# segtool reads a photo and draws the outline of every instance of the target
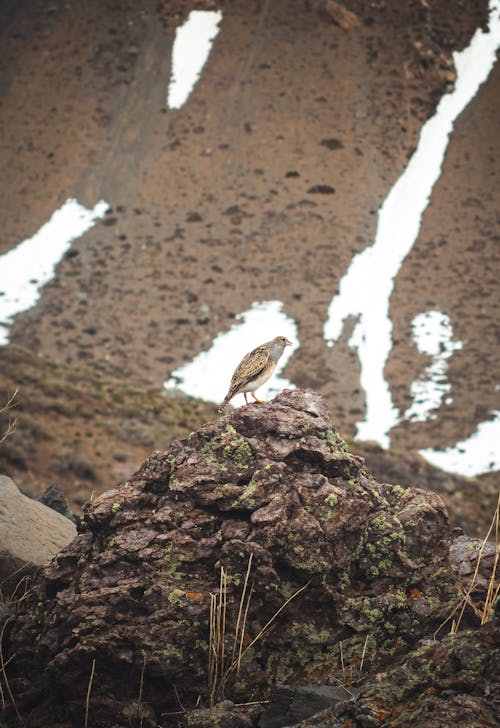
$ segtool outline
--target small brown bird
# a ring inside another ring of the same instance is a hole
[[[245,356],[237,367],[233,374],[228,392],[218,412],[223,412],[227,404],[236,394],[243,393],[248,405],[247,393],[249,392],[257,402],[263,403],[255,394],[256,390],[270,378],[286,346],[293,344],[285,336],[277,336],[273,340],[260,345]]]

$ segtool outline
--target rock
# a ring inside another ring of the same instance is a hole
[[[40,495],[36,499],[36,500],[59,513],[73,522],[76,520],[74,515],[70,510],[65,496],[61,488],[56,483],[48,488]]]
[[[230,701],[226,700],[214,706],[211,710],[207,708],[192,710],[185,717],[184,725],[188,728],[206,728],[210,727],[221,728],[252,728],[253,723],[250,717],[241,710],[236,708],[234,704]]]
[[[300,724],[302,728],[343,728],[347,726],[377,726],[381,728],[392,726],[424,726],[428,728],[441,728],[455,725],[461,728],[476,728],[480,726],[496,726],[500,724],[500,686],[498,680],[498,668],[500,657],[500,621],[498,617],[479,629],[467,631],[458,635],[450,635],[442,641],[422,646],[410,654],[400,663],[388,671],[378,675],[376,680],[365,687],[358,699],[324,711]]]
[[[353,12],[344,7],[343,5],[333,0],[319,0],[318,5],[318,12],[325,18],[345,31],[349,31],[358,26],[359,22],[358,16]]]
[[[347,700],[351,700],[358,696],[361,691],[354,687],[340,687],[328,685],[317,686],[313,685],[294,688],[284,684],[273,696],[270,704],[260,717],[259,722],[259,728],[281,728],[294,725],[305,719],[318,713],[326,708]]]
[[[488,589],[491,575],[495,569],[495,563],[498,558],[497,552],[498,546],[493,542],[484,542],[474,538],[470,538],[464,535],[459,535],[450,543],[450,559],[465,592],[469,589],[473,580],[475,587],[474,594],[484,599]]]
[[[25,567],[42,566],[48,562],[74,539],[76,533],[76,527],[71,521],[50,508],[23,495],[12,480],[0,474],[0,579],[7,579]]]
[[[128,481],[86,504],[78,537],[36,579],[10,630],[10,682],[18,708],[32,727],[80,722],[94,659],[95,672],[90,703],[93,726],[128,725],[141,685],[144,726],[177,724],[159,716],[178,715],[180,703],[184,708],[205,707],[229,697],[236,703],[263,699],[280,684],[296,685],[337,681],[341,672],[340,642],[343,664],[368,671],[381,670],[438,627],[460,599],[447,542],[451,536],[444,504],[437,494],[378,483],[366,472],[362,458],[352,455],[332,424],[324,397],[310,390],[285,391],[266,405],[250,404],[210,423],[183,440],[174,441],[165,452],[154,452]]]

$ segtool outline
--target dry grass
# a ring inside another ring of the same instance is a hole
[[[248,561],[247,569],[242,588],[232,643],[231,659],[227,659],[226,643],[227,611],[227,587],[228,577],[227,572],[222,566],[220,576],[219,589],[216,594],[210,594],[209,649],[208,681],[209,703],[211,708],[225,697],[225,692],[229,679],[240,672],[242,660],[251,648],[267,634],[278,617],[287,606],[293,600],[309,586],[310,581],[292,594],[271,617],[253,639],[244,647],[247,619],[253,591],[253,586],[249,586],[250,575],[253,555],[251,554]]]
[[[341,679],[336,677],[334,678],[339,685],[347,689],[347,686],[352,685],[367,677],[363,673],[368,644],[371,635],[367,632],[363,645],[359,666],[352,663],[348,665],[346,663],[342,640],[339,644],[339,655]]]
[[[500,581],[497,575],[498,565],[500,554],[500,494],[499,494],[496,508],[487,533],[480,546],[471,582],[466,590],[462,589],[462,596],[458,603],[446,620],[441,624],[434,634],[435,639],[444,626],[451,622],[450,631],[451,635],[457,633],[467,607],[471,609],[483,625],[492,619],[496,601],[500,595]],[[485,598],[481,601],[477,600],[479,570],[486,545],[493,531],[495,535],[495,557],[489,578]]]
[[[88,728],[89,715],[90,701],[91,690],[95,672],[95,665],[96,661],[94,657],[92,662],[92,666],[88,684],[86,696],[85,709],[85,713],[84,728]]]
[[[10,655],[7,660],[4,659],[3,648],[3,641],[6,628],[13,616],[8,616],[3,623],[0,633],[0,699],[2,707],[2,711],[4,714],[7,707],[7,698],[17,717],[20,726],[24,725],[23,721],[17,707],[13,694],[11,690],[6,668],[15,657],[15,654]],[[16,614],[19,607],[28,596],[30,592],[30,575],[25,575],[20,578],[10,595],[5,595],[3,591],[6,581],[10,581],[17,575],[27,568],[23,565],[12,574],[9,579],[0,583],[0,601],[6,605],[12,615]]]
[[[13,407],[17,406],[15,401],[19,391],[19,387],[17,387],[12,394],[8,396],[6,403],[0,407],[0,415],[10,411]],[[6,428],[0,436],[0,446],[15,430],[17,420],[9,417]]]

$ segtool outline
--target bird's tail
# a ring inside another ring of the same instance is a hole
[[[227,406],[229,402],[230,397],[226,396],[223,402],[217,410],[220,415],[224,414]]]

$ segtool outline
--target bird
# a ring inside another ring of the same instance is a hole
[[[244,357],[236,368],[232,376],[228,392],[219,410],[221,414],[229,402],[236,394],[243,393],[248,405],[247,393],[249,392],[257,403],[265,403],[255,395],[255,391],[270,378],[286,346],[293,345],[285,336],[277,336],[272,340],[255,348]]]

